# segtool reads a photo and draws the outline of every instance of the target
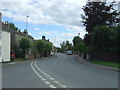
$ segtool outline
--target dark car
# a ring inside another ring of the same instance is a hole
[[[10,58],[11,60],[15,59],[15,54],[13,50],[11,50],[10,53]]]

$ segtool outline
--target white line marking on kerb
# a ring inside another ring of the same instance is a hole
[[[53,85],[48,85],[52,88],[57,88]]]

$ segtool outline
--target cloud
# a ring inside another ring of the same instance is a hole
[[[15,21],[19,21],[24,22],[26,21],[26,17],[27,15],[31,17],[29,17],[29,22],[33,23],[42,24],[46,24],[63,25],[79,25],[81,24],[80,17],[80,16],[83,11],[82,12],[82,7],[85,1],[72,0],[68,1],[70,0],[65,1],[67,0],[62,1],[58,0],[37,0],[34,2],[4,2],[2,3],[3,15],[9,17],[13,18]],[[81,4],[82,2],[82,6]]]
[[[39,31],[41,29],[37,28],[34,28],[34,30]]]
[[[49,36],[56,35],[56,39],[57,37],[58,41],[56,41],[57,45],[63,41],[67,39],[71,41],[72,41],[72,38],[77,35],[78,32],[80,32],[82,38],[84,36],[83,34],[85,33],[83,29],[85,29],[84,28],[81,22],[81,15],[83,12],[82,8],[84,4],[85,6],[86,0],[25,0],[27,1],[19,2],[2,2],[2,10],[3,16],[4,16],[8,17],[13,18],[14,21],[25,22],[26,22],[26,16],[29,16],[28,21],[29,23],[38,24],[58,25],[60,25],[64,26],[67,31],[68,32],[61,33],[57,31],[50,31],[46,30],[44,31],[38,28],[36,28],[32,29],[38,31],[39,34],[44,35],[44,34]],[[35,39],[37,38],[36,36]],[[53,40],[54,42],[54,39]]]
[[[46,32],[39,32],[37,33],[42,34],[49,35],[58,34],[58,31],[48,31]]]

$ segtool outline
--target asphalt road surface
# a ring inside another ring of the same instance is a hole
[[[89,66],[85,64],[80,63],[75,57],[74,55],[56,54],[56,56],[49,57],[45,58],[35,59],[37,60],[31,60],[23,62],[15,63],[4,63],[2,68],[3,72],[2,77],[2,84],[3,88],[118,88],[118,72],[107,70],[95,67]]]

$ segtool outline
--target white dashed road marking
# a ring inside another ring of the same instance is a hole
[[[50,84],[50,82],[46,81],[45,82],[46,84]]]
[[[49,80],[50,80],[60,86],[60,87],[62,87],[62,88],[66,88],[66,86],[64,86],[64,85],[60,84],[60,82],[57,81],[55,81],[56,80],[42,70],[36,65],[37,61],[31,63],[31,67],[33,70],[34,72],[41,80],[44,81],[45,84],[47,84],[49,87],[51,87],[51,88],[56,88],[56,86],[51,84],[49,81],[48,82],[46,78],[43,78],[43,76],[39,72],[36,71],[39,70],[42,74],[49,78]],[[33,65],[33,64],[35,64]],[[34,67],[34,66],[36,66]],[[37,68],[35,69],[35,68]],[[38,69],[36,70],[36,69]]]
[[[48,85],[52,88],[57,88],[53,85]]]

